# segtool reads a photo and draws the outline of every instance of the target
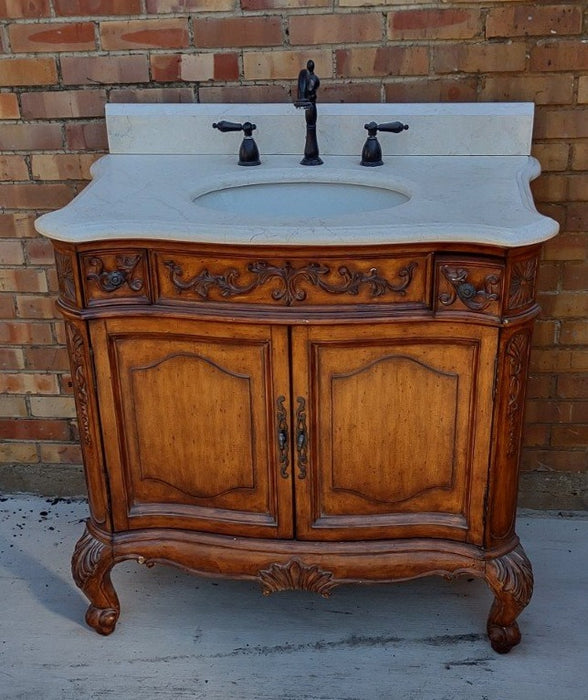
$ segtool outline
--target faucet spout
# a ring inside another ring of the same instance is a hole
[[[304,153],[304,157],[300,163],[304,165],[319,165],[323,163],[320,157],[316,132],[317,113],[316,104],[316,92],[320,85],[320,80],[314,72],[314,61],[309,60],[305,69],[302,69],[299,74],[297,89],[297,98],[294,103],[295,107],[305,109],[306,131],[306,137]]]

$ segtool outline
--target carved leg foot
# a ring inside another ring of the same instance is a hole
[[[533,576],[531,564],[522,547],[518,545],[514,550],[499,558],[488,561],[486,569],[486,579],[495,596],[488,618],[487,629],[492,648],[499,653],[506,653],[521,641],[521,635],[516,619],[529,602],[531,598],[533,589]]]
[[[86,622],[100,634],[107,635],[113,632],[120,613],[119,601],[110,578],[110,571],[114,563],[111,547],[95,537],[86,526],[86,530],[76,545],[72,559],[72,573],[75,583],[84,593],[91,603],[86,613]]]

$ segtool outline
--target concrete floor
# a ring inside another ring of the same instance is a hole
[[[130,561],[114,567],[113,580],[121,600],[122,614],[114,635],[105,638],[88,629],[82,621],[87,603],[70,578],[69,559],[86,515],[86,504],[33,497],[11,497],[0,501],[0,698],[84,700],[88,698],[246,700],[576,700],[588,699],[588,514],[547,515],[527,512],[520,516],[518,530],[535,570],[536,586],[532,602],[519,618],[524,641],[508,655],[495,655],[485,637],[485,620],[492,597],[483,582],[463,580],[451,583],[435,577],[395,585],[338,587],[329,601],[309,593],[285,592],[264,599],[254,583],[202,579],[165,566],[148,570]]]

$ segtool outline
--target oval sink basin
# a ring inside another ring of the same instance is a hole
[[[359,184],[332,182],[279,182],[277,183],[260,183],[232,186],[208,192],[198,196],[193,200],[195,204],[221,212],[236,214],[249,218],[269,217],[274,221],[310,220],[314,219],[337,218],[347,215],[371,212],[397,206],[408,201],[410,197],[396,190]]]

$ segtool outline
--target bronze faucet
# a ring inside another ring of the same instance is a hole
[[[299,74],[298,81],[297,98],[293,105],[298,108],[304,108],[305,112],[306,126],[306,137],[304,153],[304,158],[300,161],[302,165],[321,165],[323,162],[319,156],[319,151],[316,132],[317,111],[316,106],[316,92],[320,85],[320,80],[314,72],[314,61],[309,60],[305,69],[302,69]]]

